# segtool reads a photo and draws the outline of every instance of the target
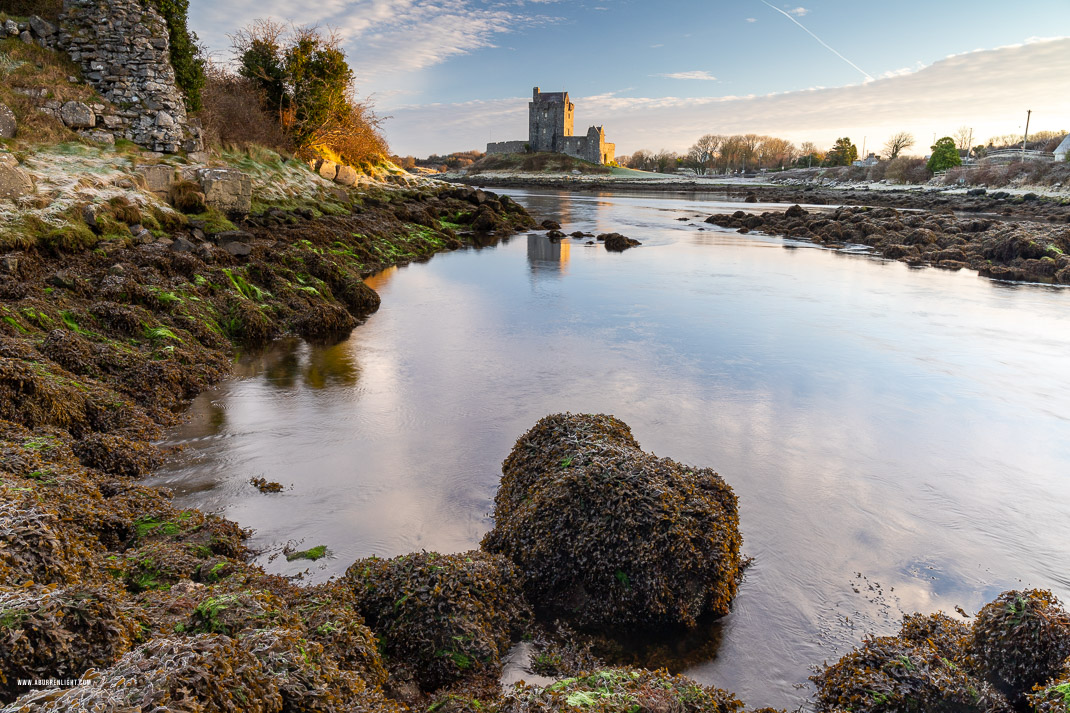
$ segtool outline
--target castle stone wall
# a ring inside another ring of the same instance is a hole
[[[81,66],[84,78],[109,102],[118,108],[105,125],[101,116],[101,129],[155,151],[174,153],[180,150],[193,152],[202,150],[198,127],[189,124],[181,91],[177,87],[169,53],[169,35],[166,22],[153,8],[143,5],[137,0],[65,0],[59,33],[51,45],[68,53],[72,60]]]
[[[529,143],[525,141],[508,141],[504,142],[487,143],[486,154],[499,154],[522,153],[528,150]]]

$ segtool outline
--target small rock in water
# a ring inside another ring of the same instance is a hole
[[[618,233],[609,233],[598,236],[598,241],[604,241],[607,251],[622,252],[630,248],[642,244],[638,241]]]
[[[268,481],[262,477],[253,477],[249,482],[256,487],[263,493],[277,493],[283,491],[283,487],[279,482]]]

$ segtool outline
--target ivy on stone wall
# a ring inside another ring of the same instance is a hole
[[[143,3],[150,4],[160,13],[167,23],[169,34],[171,63],[176,75],[176,84],[185,96],[188,111],[199,111],[202,107],[201,93],[206,81],[204,67],[205,62],[197,46],[197,35],[188,29],[187,23],[189,0],[142,0]]]

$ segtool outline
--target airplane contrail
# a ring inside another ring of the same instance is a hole
[[[806,32],[823,46],[852,67],[864,75],[869,81],[875,81],[873,77],[829,45],[807,28],[794,17],[787,12],[781,9],[776,7],[765,0],[759,0],[764,4],[770,8],[782,14]]]

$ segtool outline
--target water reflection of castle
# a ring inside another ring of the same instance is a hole
[[[530,268],[535,273],[544,273],[548,275],[560,275],[566,273],[566,267],[570,259],[571,243],[566,239],[559,242],[552,241],[544,235],[528,234],[527,255]]]

